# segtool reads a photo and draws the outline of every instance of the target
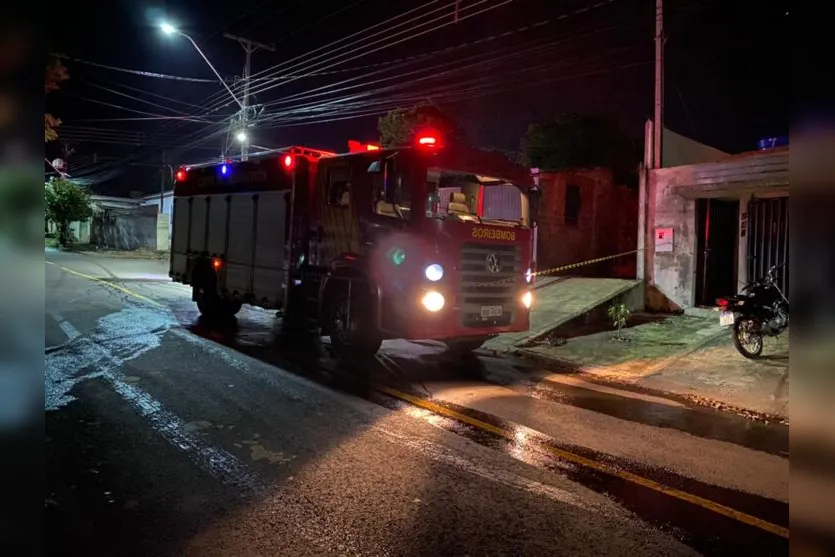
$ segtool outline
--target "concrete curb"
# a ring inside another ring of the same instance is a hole
[[[665,367],[688,356],[729,332],[725,328],[706,337],[679,354],[671,357],[656,365],[650,366],[651,372],[634,379],[621,378],[594,371],[604,369],[608,366],[577,366],[569,361],[551,357],[524,349],[516,349],[515,353],[528,360],[533,360],[553,367],[550,371],[559,372],[569,372],[588,382],[611,386],[678,401],[685,401],[695,406],[742,415],[751,419],[788,425],[789,417],[738,406],[714,398],[642,386],[639,381],[657,374]],[[541,380],[550,383],[561,384],[543,377]]]

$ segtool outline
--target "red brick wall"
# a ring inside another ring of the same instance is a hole
[[[539,225],[537,263],[540,270],[589,260],[635,249],[637,241],[637,191],[615,184],[611,172],[603,169],[582,169],[562,172],[544,172],[539,175],[542,198],[538,220]],[[606,263],[591,265],[559,273],[590,276],[614,276],[626,278],[635,278],[635,256],[616,259]],[[565,222],[565,207],[566,189],[570,184],[579,187],[581,200],[578,222],[574,225]]]

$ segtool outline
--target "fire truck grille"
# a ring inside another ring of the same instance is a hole
[[[518,281],[523,275],[520,246],[468,243],[462,246],[461,255],[459,294],[459,309],[462,327],[473,327],[505,326],[512,323],[517,306],[516,296],[520,286]],[[489,284],[497,281],[504,281],[497,284]]]

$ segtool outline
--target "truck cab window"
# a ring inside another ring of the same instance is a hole
[[[405,173],[394,164],[390,163],[384,171],[374,173],[372,179],[375,193],[374,212],[383,216],[405,220],[409,219],[411,204],[411,186]]]

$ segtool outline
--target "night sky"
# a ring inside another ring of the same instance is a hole
[[[196,51],[184,37],[163,35],[158,24],[167,20],[192,37],[224,78],[231,80],[243,70],[244,49],[223,35],[224,31],[275,45],[275,52],[256,51],[252,59],[254,102],[265,105],[258,127],[251,133],[253,145],[273,148],[297,143],[343,152],[349,139],[376,140],[376,116],[369,113],[432,99],[459,119],[470,141],[479,146],[518,150],[526,125],[570,112],[617,117],[626,131],[640,138],[645,120],[652,115],[654,0],[460,0],[459,23],[452,23],[452,0],[425,1],[355,0],[283,1],[241,0],[237,2],[100,0],[50,5],[47,48],[81,61],[64,60],[72,78],[46,101],[49,110],[63,120],[62,143],[47,145],[48,156],[59,156],[66,145],[75,150],[68,158],[73,173],[87,178],[98,189],[142,189],[156,170],[150,166],[125,166],[124,161],[158,164],[164,147],[169,161],[177,164],[217,157],[228,142],[228,123],[237,106]],[[759,138],[788,134],[788,1],[758,2],[751,0],[684,0],[666,3],[666,127],[732,153],[755,149]],[[159,119],[200,115],[203,122]],[[142,75],[96,66],[89,63],[154,74]]]

